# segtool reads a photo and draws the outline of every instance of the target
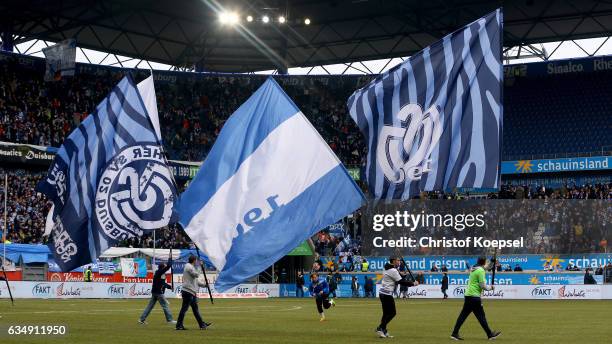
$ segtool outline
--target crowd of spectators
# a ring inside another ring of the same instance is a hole
[[[74,77],[52,82],[43,82],[44,69],[38,68],[29,68],[19,65],[18,59],[5,56],[0,61],[0,141],[59,147],[67,135],[87,117],[125,74],[121,69],[100,69],[93,73],[78,73]],[[177,77],[171,82],[156,82],[156,90],[160,120],[165,147],[171,159],[202,162],[228,117],[265,81],[265,77],[257,76],[232,77],[209,76],[196,78]],[[363,144],[360,133],[354,123],[347,115],[345,102],[355,86],[355,82],[349,85],[342,82],[332,83],[323,87],[319,82],[295,84],[287,83],[285,90],[324,137],[330,146],[347,165],[357,165],[361,163]],[[135,72],[135,79],[145,78],[145,74]]]
[[[0,59],[0,141],[58,147],[66,136],[88,116],[124,74],[123,70],[96,68],[95,73],[81,72],[73,77],[53,82],[43,82],[44,69],[37,67],[27,67],[20,64],[17,58],[2,55]],[[156,92],[164,142],[170,159],[202,162],[228,117],[261,85],[265,78],[260,76],[182,76],[178,75],[170,81],[156,83]],[[347,166],[361,166],[365,159],[365,145],[357,127],[347,114],[346,100],[354,89],[365,81],[352,77],[319,79],[315,78],[279,77],[277,80],[321,134],[325,140]],[[28,170],[6,169],[9,176],[8,219],[8,239],[13,242],[43,243],[42,232],[49,203],[33,190],[45,172]],[[581,223],[550,229],[535,230],[539,236],[529,235],[527,240],[534,253],[563,250],[598,252],[609,245],[605,240],[609,233],[603,230],[612,222],[604,210],[599,209],[607,226],[601,226],[602,217],[594,217]],[[539,186],[506,184],[502,186],[501,191],[485,195],[490,199],[612,199],[612,184],[601,183],[590,185],[568,185],[554,189]],[[348,260],[361,254],[362,233],[360,220],[358,216],[346,220],[346,231],[341,235],[331,235],[325,229],[313,238],[317,254],[341,256]],[[156,232],[156,247],[185,247],[189,245],[189,238],[181,231],[163,229]],[[422,193],[421,199],[459,199],[472,197],[468,191],[448,193]],[[523,214],[520,224],[532,229],[532,223],[545,223],[548,215],[544,214]],[[153,247],[152,234],[142,238],[130,240],[121,244],[126,246]],[[134,75],[137,81],[147,76],[141,72]]]
[[[5,175],[7,178],[6,207],[7,205],[6,218],[7,226],[5,227],[4,208],[0,219],[0,231],[7,227],[6,239],[8,242],[19,243],[41,243],[44,241],[43,234],[45,226],[46,215],[50,207],[50,203],[46,201],[43,195],[35,191],[36,184],[43,178],[43,173],[22,170],[0,169],[1,180],[0,181],[0,205],[4,207],[5,197]]]
[[[612,183],[605,183],[578,185],[567,184],[557,188],[548,188],[543,185],[536,186],[534,185],[514,185],[510,183],[506,185],[503,185],[499,193],[490,194],[489,198],[512,199],[562,199],[612,199]]]

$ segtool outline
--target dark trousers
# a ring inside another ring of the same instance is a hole
[[[381,320],[381,324],[380,322],[379,328],[386,331],[387,324],[395,317],[396,313],[396,309],[394,299],[392,295],[378,294],[381,302],[383,314]]]
[[[441,290],[443,294],[443,298],[446,299],[448,298],[447,291],[446,293],[447,289],[443,288]]]
[[[328,297],[328,294],[324,294],[322,295],[317,295],[315,299],[317,307],[317,309],[320,314],[323,313],[323,308],[328,309],[330,308],[331,304]]]
[[[183,322],[184,320],[185,314],[190,306],[195,317],[200,327],[204,327],[204,322],[199,312],[198,301],[197,296],[194,295],[185,291],[181,291],[182,299],[182,304],[177,321],[176,327],[178,328],[183,326]]]
[[[461,312],[457,320],[454,329],[452,333],[458,335],[461,327],[468,316],[473,312],[485,332],[486,332],[487,336],[491,336],[491,330],[487,322],[485,314],[480,297],[465,296],[464,300],[464,304]]]

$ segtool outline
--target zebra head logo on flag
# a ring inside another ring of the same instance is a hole
[[[433,105],[424,113],[420,104],[408,104],[400,109],[394,117],[403,124],[399,127],[388,125],[383,126],[378,142],[377,153],[377,158],[381,165],[381,169],[388,180],[393,183],[402,183],[408,180],[420,180],[423,173],[431,172],[431,161],[430,157],[433,149],[437,147],[442,132],[441,119],[439,108]]]
[[[474,188],[497,188],[499,183],[499,169],[503,118],[502,99],[502,12],[498,9],[452,33],[412,56],[397,66],[378,76],[367,85],[353,93],[348,101],[350,116],[356,122],[365,138],[368,148],[364,175],[371,193],[377,199],[391,200],[396,199],[406,200],[417,195],[422,191],[447,190],[459,187]]]

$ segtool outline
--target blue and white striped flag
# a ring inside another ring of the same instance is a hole
[[[198,173],[185,192],[181,195],[178,207],[181,224],[194,243],[205,253],[220,272],[215,283],[215,290],[223,291],[235,286],[270,266],[316,232],[359,208],[365,198],[337,157],[297,107],[273,79],[269,78],[226,122],[214,145]]]
[[[497,188],[499,183],[499,171],[502,131],[502,13],[499,9],[447,36],[413,56],[405,62],[379,76],[363,88],[355,92],[347,101],[350,114],[364,135],[368,145],[368,154],[364,173],[371,192],[377,200],[408,199],[421,191],[444,190],[456,187],[483,188]]]
[[[67,137],[57,153],[46,178],[39,185],[39,190],[53,201],[53,209],[50,247],[62,271],[68,271],[93,261],[110,246],[122,240],[137,237],[177,221],[173,206],[177,196],[173,180],[157,135],[142,98],[131,77],[126,76],[81,124]]]

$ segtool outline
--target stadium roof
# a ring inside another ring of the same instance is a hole
[[[519,0],[515,1],[443,0],[418,1],[414,0],[271,0],[238,0],[230,1],[188,0],[161,1],[153,0],[67,0],[57,1],[35,0],[9,0],[0,2],[0,31],[13,33],[16,44],[33,39],[58,41],[68,38],[76,38],[78,46],[110,53],[178,66],[189,67],[199,64],[204,71],[245,72],[286,67],[322,65],[410,55],[458,28],[503,5],[505,26],[504,45],[509,47],[563,40],[612,36],[612,1],[578,0]],[[222,25],[219,21],[219,12],[224,10],[239,13],[240,23],[236,25]],[[286,24],[278,24],[278,16],[286,16]],[[264,23],[260,20],[266,14],[270,19],[270,23]],[[249,14],[253,17],[252,23],[245,20]],[[304,23],[305,18],[310,18],[310,26]]]

